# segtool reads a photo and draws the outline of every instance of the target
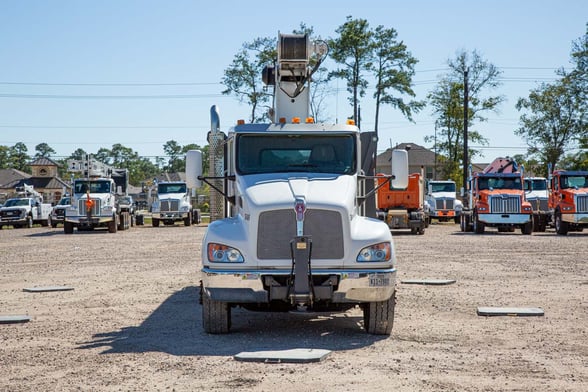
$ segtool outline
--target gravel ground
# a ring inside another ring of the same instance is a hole
[[[101,230],[63,235],[63,229],[39,228],[0,231],[0,315],[30,315],[29,323],[0,325],[0,390],[5,391],[173,391],[235,391],[326,391],[588,391],[588,234],[574,233],[562,238],[550,230],[529,236],[488,230],[484,236],[460,232],[456,224],[432,224],[423,236],[397,232],[394,237],[399,263],[398,301],[394,329],[390,337],[368,335],[363,331],[362,313],[358,308],[341,314],[301,316],[234,311],[231,335],[206,335],[202,330],[198,290],[201,240],[205,226],[137,227],[113,235]],[[301,364],[237,362],[232,357],[242,351],[277,350],[307,348],[333,350],[327,358],[320,363]],[[478,306],[505,307],[540,307],[546,312],[543,317],[481,317],[475,312]],[[404,284],[399,281],[410,279],[456,279],[456,284],[441,286]],[[24,293],[23,288],[58,285],[72,286],[75,290],[47,293]]]

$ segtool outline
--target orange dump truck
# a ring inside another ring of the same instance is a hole
[[[381,174],[377,174],[378,180],[377,201],[378,215],[380,219],[385,221],[391,229],[410,229],[412,234],[424,234],[428,219],[424,210],[424,179],[422,174],[414,173],[409,175],[408,187],[404,189],[398,189],[392,188],[391,183],[385,175]]]

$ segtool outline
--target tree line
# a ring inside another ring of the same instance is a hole
[[[89,154],[99,161],[116,168],[125,168],[129,170],[129,182],[135,186],[139,186],[145,181],[153,178],[164,172],[185,172],[185,153],[190,150],[201,150],[204,156],[203,162],[204,170],[207,170],[208,159],[206,158],[208,153],[208,146],[202,147],[196,144],[179,145],[175,140],[169,140],[163,146],[164,156],[155,158],[155,162],[141,156],[131,148],[115,143],[110,149],[103,147],[94,153],[90,153],[80,148],[76,149],[71,155],[63,159],[52,159],[56,152],[49,144],[43,142],[35,146],[35,153],[30,155],[25,144],[21,142],[17,143],[13,146],[0,146],[0,169],[12,168],[31,174],[31,169],[29,165],[32,160],[42,157],[50,158],[58,164],[59,178],[69,178],[67,160],[83,160]]]
[[[314,34],[314,29],[302,23],[292,33],[309,35],[312,40],[324,40],[329,48],[329,56],[336,66],[331,72],[321,65],[313,75],[313,89],[311,93],[311,113],[317,122],[328,121],[324,107],[325,98],[332,93],[332,82],[338,79],[345,82],[349,105],[347,118],[352,119],[361,127],[361,102],[369,98],[375,103],[374,130],[377,134],[381,110],[387,107],[399,111],[408,121],[413,121],[413,115],[426,109],[430,110],[435,119],[435,130],[425,138],[425,142],[434,143],[440,165],[437,171],[439,178],[454,178],[461,187],[460,171],[464,163],[464,120],[467,114],[468,145],[488,146],[488,140],[484,137],[481,125],[489,112],[496,112],[505,99],[499,92],[501,71],[476,51],[459,50],[455,57],[447,60],[448,70],[424,99],[418,100],[413,89],[416,60],[395,29],[379,25],[374,28],[364,19],[354,19],[349,15],[343,24],[337,28],[333,37],[324,39]],[[551,83],[542,83],[517,101],[516,108],[520,113],[519,127],[512,131],[528,144],[527,153],[514,157],[536,173],[546,173],[548,164],[562,168],[588,170],[588,152],[580,150],[588,147],[587,95],[588,87],[588,23],[585,34],[572,42],[570,58],[571,69],[560,68],[556,72],[557,79]],[[221,94],[233,96],[250,107],[250,122],[271,120],[270,111],[273,92],[263,86],[261,77],[264,67],[277,61],[277,38],[262,37],[244,43],[224,72],[220,83],[225,87]],[[164,171],[184,171],[184,153],[192,148],[202,150],[206,157],[208,146],[203,147],[193,144],[182,146],[170,139],[163,147],[167,157],[157,157],[153,162],[121,144],[114,144],[111,149],[101,148],[93,155],[102,162],[117,167],[127,167],[130,172],[131,183],[135,185]],[[30,157],[24,144],[18,143],[13,147],[0,146],[0,168],[11,167],[28,172]],[[35,147],[36,155],[51,157],[55,152],[48,144],[42,143]],[[59,161],[64,175],[67,159],[80,159],[87,153],[79,148],[67,158]],[[467,154],[472,158],[481,155],[480,151],[470,147]],[[375,91],[371,97],[366,97],[369,85]],[[464,110],[466,86],[468,99],[466,114]],[[317,59],[310,58],[311,65],[317,64]]]

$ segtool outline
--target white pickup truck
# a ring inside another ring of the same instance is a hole
[[[17,189],[17,197],[8,199],[0,209],[0,230],[5,226],[11,225],[15,228],[27,227],[30,228],[35,224],[40,224],[43,226],[48,226],[52,207],[50,203],[43,203],[42,195],[35,191],[32,186],[25,185],[22,189]]]

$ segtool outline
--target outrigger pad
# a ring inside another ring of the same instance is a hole
[[[330,350],[318,349],[308,349],[298,348],[298,349],[267,351],[246,352],[242,352],[235,355],[233,359],[240,361],[272,363],[301,363],[320,362],[332,352]]]
[[[430,285],[446,285],[456,283],[456,280],[448,279],[427,279],[423,280],[402,280],[401,283],[404,284],[411,284]]]
[[[35,293],[40,292],[44,292],[63,291],[70,291],[75,289],[73,287],[63,286],[46,286],[44,287],[43,287],[24,288],[22,291]]]
[[[6,324],[21,323],[25,323],[30,321],[30,316],[24,315],[6,315],[4,316],[0,315],[0,324]]]
[[[477,314],[480,316],[543,316],[544,314],[543,309],[535,307],[527,308],[503,307],[477,307]]]

